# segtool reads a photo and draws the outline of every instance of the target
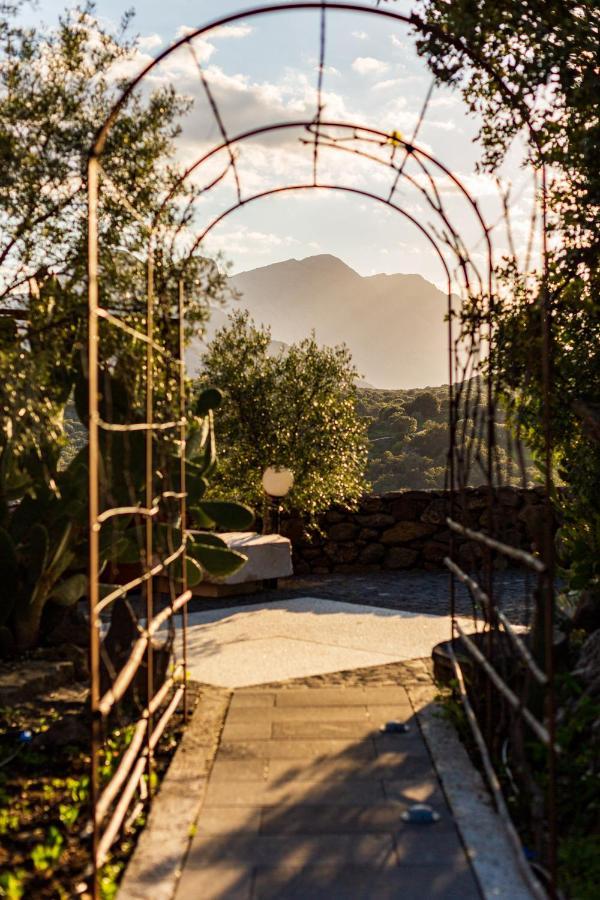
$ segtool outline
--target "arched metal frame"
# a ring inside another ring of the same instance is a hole
[[[233,172],[238,200],[211,219],[194,239],[187,258],[191,259],[211,230],[236,211],[259,199],[294,191],[319,190],[340,191],[384,204],[410,222],[425,237],[441,264],[447,286],[450,412],[449,485],[451,489],[450,530],[481,544],[488,556],[485,590],[459,566],[451,547],[449,558],[452,635],[459,637],[488,675],[491,684],[506,698],[510,691],[488,661],[470,643],[455,617],[455,578],[464,583],[483,610],[490,636],[503,625],[524,659],[528,649],[494,605],[492,558],[497,553],[532,568],[540,577],[546,594],[546,629],[553,628],[553,567],[550,543],[543,548],[542,561],[456,520],[456,501],[470,469],[461,456],[461,444],[468,444],[468,434],[457,432],[459,403],[469,404],[470,368],[482,335],[477,335],[464,366],[459,365],[458,339],[453,333],[453,275],[445,254],[451,253],[468,299],[482,307],[488,356],[493,353],[494,265],[491,232],[475,200],[462,183],[443,163],[415,143],[427,106],[428,97],[411,140],[354,123],[323,119],[322,87],[325,55],[326,14],[337,11],[366,14],[409,25],[422,34],[436,31],[416,16],[405,16],[390,10],[340,2],[269,4],[224,16],[186,35],[156,57],[126,88],[98,132],[90,153],[88,172],[89,222],[89,272],[90,594],[90,652],[92,729],[92,780],[94,891],[97,897],[97,872],[104,863],[145,774],[151,776],[153,749],[172,714],[186,698],[186,605],[191,596],[185,577],[186,478],[186,411],[184,347],[184,284],[179,285],[179,344],[177,357],[156,340],[154,325],[154,241],[162,227],[161,216],[178,187],[221,152],[228,160],[222,173],[203,186],[205,194]],[[99,304],[98,235],[98,203],[103,172],[101,159],[107,136],[131,95],[149,73],[176,50],[219,27],[255,17],[304,10],[320,15],[320,47],[316,115],[311,119],[271,124],[229,137],[200,65],[199,74],[222,139],[186,169],[156,212],[149,229],[147,268],[146,326],[143,332]],[[101,510],[99,485],[100,431],[112,425],[102,421],[99,410],[100,323],[104,323],[146,346],[146,388],[145,421],[134,427],[145,432],[146,484],[144,499],[134,506]],[[313,179],[310,183],[288,184],[244,196],[236,164],[237,149],[254,137],[286,129],[301,129],[303,143],[313,147]],[[155,562],[153,524],[162,498],[156,498],[153,474],[153,436],[157,429],[175,433],[180,464],[180,529],[183,539],[168,557]],[[117,599],[139,588],[145,595],[145,622],[129,659],[105,694],[100,697],[101,612]],[[115,515],[132,515],[143,518],[145,535],[143,572],[105,597],[100,597],[100,534],[103,523]],[[144,712],[135,725],[134,736],[113,778],[100,790],[98,767],[103,727],[144,661],[146,666],[147,691]],[[386,197],[338,182],[321,183],[318,176],[320,150],[351,154],[387,168],[395,174]],[[460,230],[453,227],[438,194],[432,170],[453,182],[474,214],[486,246],[486,272],[481,275],[460,241]],[[182,662],[158,693],[154,693],[152,636],[180,610],[182,617]],[[549,813],[551,830],[555,824],[554,797],[555,738],[552,647],[549,641],[544,674],[529,657],[531,672],[547,690],[547,725],[538,722],[526,708],[519,712],[547,747],[551,790]],[[153,371],[156,355],[167,358],[179,373],[179,420],[166,423],[154,421]],[[401,180],[413,184],[443,225],[444,237],[440,238],[393,198]],[[160,613],[155,611],[154,578],[183,562],[177,593]],[[487,444],[494,447],[495,399],[491,377],[486,381]],[[481,752],[500,815],[509,820],[484,746]],[[490,449],[487,455],[490,524],[493,520],[494,490],[494,463]],[[417,162],[429,188],[422,187],[404,170],[409,157]],[[478,60],[506,97],[510,90],[484,60]],[[459,662],[453,659],[467,713],[471,710]],[[555,835],[550,836],[551,891],[555,892]],[[544,347],[549,349],[549,309],[544,310]],[[447,41],[465,51],[457,37],[443,35]],[[382,158],[364,144],[385,151],[389,158]],[[542,231],[545,238],[545,168]],[[398,149],[404,154],[400,164],[395,159]],[[549,498],[552,485],[548,480],[545,489]],[[152,719],[163,710],[156,726]],[[544,373],[549,392],[549,370]]]

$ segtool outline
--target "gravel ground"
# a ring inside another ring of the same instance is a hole
[[[197,611],[263,603],[274,599],[281,600],[307,596],[427,614],[449,615],[449,576],[446,572],[401,571],[358,574],[338,574],[318,576],[295,577],[280,580],[278,589],[265,591],[247,596],[233,597],[220,600],[194,598],[189,605],[190,611]],[[530,578],[529,587],[521,570],[506,570],[495,574],[495,595],[503,610],[512,621],[527,625],[533,600],[532,595],[535,579]],[[456,613],[463,615],[472,614],[473,606],[467,589],[456,583]]]

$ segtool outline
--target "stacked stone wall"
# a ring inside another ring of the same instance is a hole
[[[292,540],[295,572],[300,575],[407,569],[440,569],[450,548],[451,532],[446,521],[450,513],[450,497],[448,492],[407,490],[379,495],[365,496],[354,511],[335,505],[320,518],[317,530],[307,529],[306,522],[297,515],[283,516],[281,532]],[[472,528],[494,533],[500,540],[525,550],[535,551],[540,545],[544,519],[546,514],[543,491],[537,488],[529,490],[508,487],[497,490],[491,514],[486,488],[467,489],[455,509],[454,516],[459,521]],[[458,559],[468,566],[477,560],[481,552],[480,544],[455,536]],[[489,529],[491,515],[493,519],[493,528]]]

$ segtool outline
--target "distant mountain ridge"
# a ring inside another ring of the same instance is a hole
[[[274,339],[288,345],[305,337],[314,329],[318,342],[325,345],[348,344],[361,378],[380,388],[408,388],[438,385],[447,381],[447,326],[444,320],[447,310],[447,298],[442,291],[419,275],[405,274],[362,276],[335,256],[323,254],[299,260],[292,259],[236,274],[230,278],[233,287],[242,295],[238,306],[249,310],[256,323],[270,325]],[[223,322],[224,312],[218,309],[206,334],[207,341]],[[199,348],[193,347],[194,362]]]

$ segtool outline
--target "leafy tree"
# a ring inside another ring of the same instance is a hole
[[[436,417],[439,411],[439,403],[438,399],[432,391],[424,391],[417,394],[412,401],[408,403],[405,409],[406,414],[417,417],[421,422]]]
[[[18,25],[21,0],[0,5],[0,371],[0,452],[3,466],[17,467],[13,478],[20,485],[32,458],[53,477],[63,433],[62,412],[81,368],[86,325],[86,181],[87,153],[98,125],[104,120],[122,85],[116,74],[117,66],[132,58],[136,43],[125,38],[129,17],[124,18],[120,33],[112,34],[94,18],[94,6],[90,3],[62,15],[56,28],[43,31]],[[132,325],[143,319],[146,272],[138,251],[146,249],[151,218],[180,173],[172,159],[180,119],[190,105],[170,88],[159,88],[147,97],[133,97],[114,125],[102,160],[112,186],[103,192],[100,219],[101,241],[100,274],[101,302],[116,314],[125,314]],[[185,227],[194,190],[181,187],[166,206],[157,240],[156,260],[157,334],[167,341],[180,277],[186,278],[190,328],[205,317],[207,298],[223,294],[226,280],[211,261],[186,258],[172,249],[167,231]],[[109,345],[109,330],[103,330],[107,358],[126,343]],[[3,510],[11,497],[0,496]],[[130,341],[127,353],[135,353]]]
[[[541,307],[545,302],[550,310],[552,337],[552,392],[549,415],[554,468],[567,487],[558,500],[563,514],[562,549],[569,562],[572,588],[593,590],[600,605],[600,457],[598,402],[600,398],[600,245],[597,237],[600,225],[600,118],[598,114],[598,67],[600,63],[600,9],[594,0],[573,4],[535,0],[527,3],[460,0],[449,4],[440,0],[425,0],[421,5],[422,16],[432,31],[418,45],[439,80],[460,87],[468,104],[482,116],[481,140],[484,150],[483,165],[495,171],[518,134],[526,135],[531,163],[539,169],[544,161],[548,168],[548,230],[553,240],[548,262],[547,299],[542,282],[524,279],[514,258],[507,262],[501,273],[512,301],[497,308],[497,350],[494,373],[516,426],[522,430],[539,461],[543,464],[545,440],[541,331]]]
[[[395,413],[389,417],[389,423],[394,433],[403,438],[415,432],[417,428],[417,421],[414,417],[406,415],[405,416],[402,411]]]
[[[92,3],[67,12],[53,30],[24,29],[17,20],[23,2],[0,3],[0,401],[0,565],[11,586],[0,611],[0,624],[9,624],[21,648],[36,643],[45,602],[74,603],[85,593],[86,446],[66,465],[60,454],[65,441],[64,409],[72,395],[82,422],[86,424],[86,259],[87,255],[86,192],[87,153],[99,123],[104,120],[122,85],[115,70],[135,53],[135,42],[126,39],[127,16],[119,33],[111,34],[95,17]],[[116,121],[103,154],[104,186],[99,207],[101,304],[133,325],[145,327],[146,257],[151,222],[162,199],[168,196],[155,236],[155,337],[166,349],[177,350],[177,329],[173,327],[180,279],[185,283],[189,329],[205,318],[207,298],[217,298],[225,291],[225,277],[211,261],[188,256],[172,235],[181,235],[189,219],[195,188],[176,187],[180,169],[174,162],[174,141],[189,103],[167,87],[132,98]],[[144,403],[144,345],[101,325],[103,352],[101,371],[103,419],[124,424],[135,422]],[[103,498],[110,506],[130,474],[126,497],[131,503],[136,477],[132,472],[140,441],[114,435],[102,443]],[[154,373],[156,418],[177,419],[177,373],[157,360]],[[168,439],[156,434],[157,481],[170,479]],[[113,528],[104,528],[106,560],[121,540]]]
[[[313,516],[336,502],[351,503],[359,497],[365,487],[364,470],[366,459],[365,429],[356,413],[356,374],[348,349],[319,347],[313,337],[283,349],[275,356],[269,356],[270,330],[256,326],[245,312],[231,315],[229,325],[217,332],[203,360],[202,384],[217,386],[225,398],[216,424],[217,442],[222,449],[215,485],[220,494],[233,495],[255,506],[261,506],[263,498],[261,479],[264,468],[270,465],[288,466],[293,470],[296,482],[288,500],[291,506]]]
[[[561,757],[557,787],[560,846],[559,886],[571,896],[593,896],[598,889],[589,863],[598,849],[591,837],[597,826],[596,810],[581,789],[583,769],[586,783],[598,787],[598,625],[600,621],[600,232],[600,117],[598,113],[598,74],[600,63],[600,8],[596,0],[568,4],[554,0],[531,0],[527,2],[483,0],[423,0],[424,19],[431,25],[430,37],[422,39],[419,46],[439,80],[459,86],[471,108],[482,116],[483,165],[495,172],[517,135],[524,135],[532,164],[547,175],[547,232],[550,239],[546,279],[525,276],[513,251],[498,273],[507,301],[496,306],[496,346],[493,374],[508,410],[510,422],[523,432],[541,468],[546,465],[546,429],[549,433],[553,473],[566,487],[554,498],[563,518],[559,545],[571,591],[561,598],[565,610],[563,623],[572,638],[559,664],[569,663],[575,671],[558,681]],[[550,331],[551,397],[544,398],[543,312]],[[526,772],[528,763],[517,758],[513,770]],[[595,632],[582,644],[582,629]],[[546,781],[547,773],[539,772],[540,782]]]

